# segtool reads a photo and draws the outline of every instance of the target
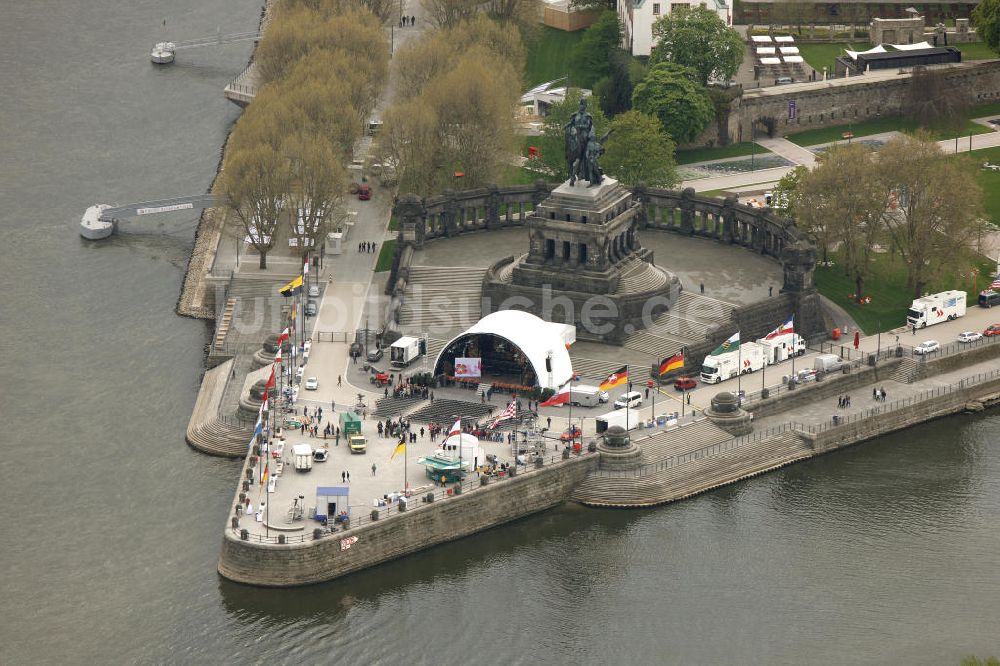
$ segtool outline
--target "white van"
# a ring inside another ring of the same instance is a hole
[[[631,408],[636,408],[642,405],[642,393],[635,391],[624,394],[617,399],[614,404],[614,409]]]

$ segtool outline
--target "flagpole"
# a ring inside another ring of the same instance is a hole
[[[570,438],[571,445],[575,443],[575,434],[573,429],[572,412],[573,403],[572,392],[572,386],[573,376],[572,373],[569,382],[569,428]],[[582,439],[582,427],[581,429],[581,441]]]
[[[741,341],[738,337],[737,341],[738,347],[738,380],[737,403],[741,404],[740,398],[741,384],[741,379],[743,371],[742,362],[742,346]]]

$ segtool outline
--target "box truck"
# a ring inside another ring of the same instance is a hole
[[[769,339],[765,338],[758,340],[757,343],[763,346],[768,365],[772,365],[786,360],[794,356],[800,356],[804,355],[806,350],[804,341],[801,336],[794,333],[785,333]]]
[[[362,424],[360,417],[355,413],[351,411],[346,411],[339,414],[339,421],[342,435],[346,437],[353,434],[361,434]]]
[[[716,384],[742,374],[753,372],[762,368],[767,364],[771,348],[756,342],[748,342],[742,344],[738,350],[716,355],[709,355],[705,357],[700,374],[703,384]]]
[[[575,385],[571,387],[569,402],[574,405],[585,407],[593,407],[603,402],[607,402],[607,394],[595,386],[585,385]]]
[[[617,425],[627,430],[629,430],[637,428],[641,418],[637,410],[631,409],[619,409],[600,416],[596,417],[596,430],[597,434],[603,434],[609,427]]]
[[[313,459],[311,446],[307,443],[293,445],[292,450],[294,467],[297,471],[306,472],[311,470]]]
[[[423,341],[417,337],[409,336],[403,336],[390,345],[390,364],[394,367],[406,367],[414,360],[419,357],[422,352]]]
[[[945,321],[950,321],[965,315],[967,295],[964,291],[951,290],[922,297],[913,301],[908,311],[906,319],[907,325],[912,328],[921,328]]]

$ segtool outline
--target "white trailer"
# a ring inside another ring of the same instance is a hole
[[[403,336],[390,345],[390,364],[395,367],[405,367],[421,355],[421,339],[411,336]]]
[[[772,365],[786,360],[794,356],[802,356],[805,352],[805,344],[801,336],[794,333],[786,333],[770,339],[762,338],[756,342],[764,347],[767,365]]]
[[[601,391],[599,387],[587,385],[575,385],[571,387],[569,401],[572,405],[587,407],[594,407],[601,403]]]
[[[963,291],[952,290],[922,297],[913,301],[908,311],[906,319],[908,326],[912,328],[921,328],[945,321],[951,321],[966,314],[966,306],[967,294]]]
[[[596,417],[596,434],[603,434],[609,427],[617,425],[627,430],[636,429],[641,419],[637,410],[629,409],[619,409],[600,416]]]
[[[311,447],[308,443],[294,444],[292,450],[294,468],[298,471],[303,472],[312,470],[313,456],[313,452]]]
[[[739,375],[753,372],[762,368],[769,363],[770,348],[757,342],[749,342],[741,344],[740,349],[714,356],[710,354],[705,357],[700,374],[703,384],[715,384],[730,379]]]

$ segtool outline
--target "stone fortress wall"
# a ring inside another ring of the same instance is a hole
[[[728,120],[729,141],[748,141],[754,133],[758,137],[769,134],[780,136],[813,128],[843,125],[881,117],[897,116],[903,113],[911,92],[912,71],[873,73],[862,76],[763,88],[746,91],[733,101]],[[970,105],[984,104],[1000,99],[1000,59],[942,66],[955,90],[965,92]],[[712,127],[697,141],[699,145],[718,139],[716,128]]]

